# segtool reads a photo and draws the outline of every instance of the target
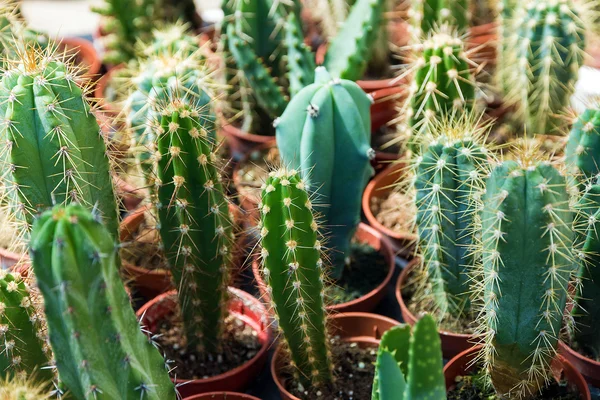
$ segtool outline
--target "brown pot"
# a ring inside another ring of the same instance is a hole
[[[261,345],[260,349],[252,359],[228,372],[205,379],[191,380],[173,379],[174,383],[179,386],[178,390],[183,397],[204,393],[229,390],[234,391],[242,391],[259,375],[268,358],[268,348],[270,344],[271,333],[266,311],[260,302],[255,298],[242,290],[229,287],[231,297],[229,311],[235,318],[254,329],[257,333],[257,337]],[[138,310],[137,315],[141,322],[149,332],[155,332],[159,322],[169,315],[173,313],[177,306],[176,289],[157,296]]]
[[[107,95],[106,91],[110,83],[116,72],[124,67],[124,65],[119,65],[109,69],[97,82],[94,91],[94,95],[101,111],[105,113],[110,119],[113,119],[119,115],[121,111],[117,104],[107,100]]]
[[[73,37],[59,39],[59,47],[65,51],[67,55],[75,54],[74,62],[79,66],[83,67],[83,78],[89,80],[95,80],[99,75],[101,68],[101,62],[93,45],[90,41],[81,38]]]
[[[371,209],[371,199],[374,197],[384,197],[393,190],[392,184],[396,183],[406,169],[406,163],[399,162],[389,166],[381,172],[372,180],[368,183],[363,194],[362,203],[362,209],[369,224],[388,238],[396,251],[405,257],[412,257],[414,253],[414,247],[419,237],[415,233],[406,231],[399,232],[391,230],[380,223],[375,217]]]
[[[559,341],[559,353],[572,364],[583,376],[589,384],[596,387],[600,387],[600,362],[591,359],[577,352],[561,341]]]
[[[464,334],[449,332],[450,331],[439,330],[442,347],[442,351],[444,358],[449,359],[453,358],[458,354],[469,349],[473,346],[474,337],[469,334]],[[402,294],[402,290],[405,286],[412,270],[417,266],[421,259],[417,257],[412,260],[402,271],[397,282],[395,291],[397,300],[399,303],[403,320],[410,325],[413,326],[416,322],[418,318],[412,314],[404,300]]]
[[[220,125],[220,134],[225,137],[230,148],[234,160],[237,161],[241,160],[246,154],[262,146],[271,146],[275,145],[276,140],[274,136],[258,135],[243,131],[234,125],[221,118]]]
[[[19,254],[13,252],[6,249],[0,248],[0,270],[3,269],[5,270],[13,268],[24,256],[20,256]]]
[[[124,208],[128,211],[132,211],[138,208],[139,204],[141,203],[144,198],[144,194],[139,192],[140,190],[119,177],[114,175],[113,179],[115,190],[117,195],[121,200]]]
[[[333,336],[340,336],[343,341],[357,343],[362,347],[373,347],[377,346],[383,333],[391,328],[400,324],[400,323],[394,320],[380,315],[358,312],[351,312],[337,315],[332,315],[329,320],[330,326],[330,334]],[[276,385],[283,400],[301,400],[287,391],[281,375],[286,366],[281,343],[276,349],[271,362],[271,374]]]
[[[457,355],[448,362],[444,368],[444,372],[447,391],[452,390],[455,386],[457,377],[467,375],[475,369],[477,365],[474,361],[478,353],[481,349],[481,346],[476,346],[468,349]],[[554,377],[558,381],[564,377],[571,387],[575,387],[579,391],[581,400],[591,400],[590,391],[583,377],[568,360],[560,355],[557,355],[553,361],[551,366]]]
[[[371,131],[375,132],[380,128],[387,125],[389,122],[398,117],[398,107],[405,98],[406,86],[396,83],[383,88],[374,89],[369,92],[374,101],[370,108],[371,120]]]
[[[186,397],[186,398],[182,400],[260,400],[259,398],[249,395],[240,393],[228,392],[210,392],[212,393],[207,393],[195,395],[190,397]]]
[[[470,28],[470,34],[467,39],[467,47],[471,50],[473,50],[472,58],[479,64],[492,65],[496,65],[496,46],[497,36],[496,29],[497,25],[494,21],[493,22],[473,27]]]
[[[357,230],[355,237],[359,242],[368,244],[383,254],[388,265],[388,272],[384,280],[374,289],[370,292],[354,300],[345,303],[327,306],[328,311],[336,313],[365,312],[370,312],[376,307],[383,297],[387,286],[391,280],[395,269],[395,260],[394,251],[389,240],[374,229],[364,223],[360,223]],[[260,273],[259,260],[255,257],[252,263],[253,274],[258,286],[261,297],[266,303],[270,303],[270,298],[267,292],[265,283]]]

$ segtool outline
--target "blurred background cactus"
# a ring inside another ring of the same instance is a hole
[[[468,1],[464,0],[412,0],[408,14],[411,22],[410,27],[411,32],[415,39],[426,38],[433,33],[443,25],[446,24],[457,30],[461,34],[465,33],[469,26],[470,18],[470,5]]]
[[[597,105],[588,108],[576,118],[569,135],[565,151],[566,155],[566,160],[565,162],[569,169],[570,174],[574,176],[581,182],[586,182],[596,176],[600,173],[600,110]]]
[[[0,397],[4,400],[48,400],[56,398],[56,393],[47,382],[41,383],[33,379],[26,377],[19,376],[12,378],[8,378],[0,382]]]
[[[327,205],[322,211],[324,225],[330,234],[328,244],[333,249],[331,256],[333,267],[330,275],[335,279],[341,279],[345,264],[350,260],[351,243],[360,219],[360,207],[363,190],[373,173],[369,160],[375,155],[370,146],[370,134],[371,124],[369,111],[372,100],[352,81],[332,77],[324,67],[318,67],[315,74],[315,82],[301,90],[292,100],[281,117],[275,121],[277,141],[283,165],[301,172],[307,188],[315,193],[320,204]]]

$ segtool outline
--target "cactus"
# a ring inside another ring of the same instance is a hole
[[[416,221],[419,237],[419,247],[431,293],[440,318],[448,317],[463,318],[470,313],[470,273],[476,261],[473,252],[478,215],[482,206],[481,197],[485,188],[484,180],[489,173],[488,149],[484,145],[488,128],[479,126],[480,118],[473,114],[466,114],[459,118],[448,118],[433,125],[434,138],[427,148],[415,162],[415,186],[417,214]]]
[[[568,106],[583,59],[585,43],[584,26],[571,0],[552,0],[546,1],[527,2],[516,7],[525,7],[514,12],[514,20],[507,22],[507,36],[501,46],[502,54],[500,77],[510,84],[504,85],[506,103],[516,106],[518,120],[526,125],[527,135],[544,134],[557,134],[565,124],[561,115]]]
[[[295,368],[294,377],[304,384],[321,385],[332,381],[332,369],[331,354],[327,346],[326,313],[324,303],[325,294],[323,281],[325,276],[317,223],[313,215],[312,206],[303,181],[296,170],[281,169],[270,173],[263,187],[260,207],[261,213],[261,228],[260,235],[262,270],[283,337],[291,356],[291,363]]]
[[[0,398],[4,400],[48,400],[56,398],[55,396],[56,392],[49,389],[48,383],[40,383],[34,379],[22,377],[13,377],[15,378],[6,379],[0,383]]]
[[[431,33],[444,24],[448,24],[462,33],[468,29],[470,20],[469,2],[465,0],[460,0],[456,1],[450,0],[412,0],[411,7],[409,13],[411,32],[415,38],[426,37]]]
[[[373,383],[372,400],[396,400],[427,399],[446,400],[446,391],[443,370],[443,364],[440,340],[436,324],[432,316],[426,314],[413,326],[411,335],[411,327],[407,325],[400,325],[392,328],[384,333],[379,344],[377,355],[375,378]]]
[[[74,399],[98,400],[121,399],[175,400],[176,394],[163,359],[148,337],[141,331],[127,294],[118,274],[118,249],[112,236],[95,215],[80,205],[72,204],[65,206],[57,206],[43,213],[35,222],[31,233],[30,252],[32,263],[44,301],[50,341],[53,350],[60,379]]]
[[[571,256],[571,247],[573,242],[572,215],[568,208],[568,198],[565,178],[549,162],[537,159],[538,148],[526,143],[515,160],[504,161],[495,167],[487,181],[482,216],[481,264],[475,280],[480,283],[476,292],[481,300],[480,331],[484,344],[482,356],[489,377],[498,395],[523,398],[536,394],[550,378],[550,365],[555,355],[562,318],[566,302],[570,276],[574,271],[574,261]]]
[[[200,38],[192,34],[190,30],[190,25],[181,22],[171,24],[167,24],[160,28],[156,29],[152,32],[152,38],[151,42],[147,44],[141,43],[139,53],[147,57],[156,57],[165,54],[168,56],[175,54],[185,58],[193,55],[200,47]]]
[[[353,82],[346,80],[332,79],[325,68],[319,66],[315,73],[315,83],[306,87],[294,97],[281,117],[276,122],[276,137],[283,165],[303,172],[307,185],[318,194],[320,202],[329,206],[324,212],[324,223],[329,229],[331,233],[329,245],[334,249],[332,275],[336,280],[341,277],[346,260],[350,258],[350,244],[360,219],[360,208],[362,193],[373,172],[370,162],[373,152],[370,146],[370,111],[371,99]]]
[[[0,128],[1,141],[5,144],[0,156],[4,171],[2,184],[6,189],[8,201],[17,218],[30,226],[37,210],[55,204],[63,204],[75,201],[99,210],[110,232],[117,237],[118,221],[115,198],[113,192],[109,159],[103,137],[85,96],[86,88],[81,88],[75,83],[76,72],[67,61],[53,53],[53,45],[44,50],[28,43],[17,60],[11,61],[11,66],[3,75],[0,90],[0,112],[3,122]]]
[[[210,110],[205,107],[197,109],[176,100],[159,110],[162,117],[157,142],[158,159],[157,174],[157,207],[162,241],[170,264],[174,283],[179,291],[180,308],[185,327],[188,346],[212,352],[218,348],[224,318],[227,313],[227,296],[228,272],[231,265],[233,233],[227,198],[224,194],[220,173],[216,165],[216,147],[207,130],[212,128]]]
[[[4,270],[0,270],[0,378],[5,379],[20,376],[28,376],[35,372],[35,379],[41,382],[51,382],[53,375],[47,367],[50,359],[46,346],[45,332],[37,310],[34,305],[36,296],[31,296],[27,284],[18,272],[8,273]]]
[[[566,164],[570,169],[570,173],[577,177],[581,181],[587,181],[600,173],[600,110],[596,107],[586,109],[576,120],[571,129],[565,151],[566,155]]]

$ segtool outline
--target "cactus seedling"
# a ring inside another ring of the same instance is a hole
[[[373,152],[370,146],[370,111],[371,100],[354,82],[342,79],[332,79],[325,68],[317,67],[315,83],[304,88],[294,97],[281,117],[276,122],[276,136],[283,165],[303,172],[307,186],[318,194],[320,202],[329,205],[324,214],[324,224],[330,229],[331,235],[329,244],[336,252],[332,254],[334,267],[332,275],[336,280],[341,277],[345,261],[350,257],[350,244],[360,219],[360,206],[363,190],[373,172],[370,162]]]
[[[170,264],[174,282],[178,290],[182,318],[185,326],[188,346],[212,352],[217,349],[227,309],[227,297],[228,273],[231,265],[233,233],[227,198],[224,194],[219,170],[216,164],[216,147],[208,132],[212,116],[210,108],[197,109],[176,100],[157,111],[162,115],[157,140],[158,162],[157,169],[157,207],[162,241]]]
[[[385,332],[381,339],[377,355],[375,378],[373,385],[372,400],[396,400],[429,399],[446,400],[446,391],[443,370],[441,343],[434,318],[427,313],[416,323],[411,332],[411,327],[407,325],[396,326]]]
[[[587,181],[600,173],[600,110],[596,107],[586,109],[575,121],[570,132],[566,148],[566,164],[570,168],[570,172],[582,181]]]
[[[312,206],[303,181],[296,170],[281,169],[271,172],[264,186],[260,205],[261,215],[261,229],[260,236],[262,269],[276,316],[295,369],[294,375],[303,384],[310,383],[318,385],[330,382],[332,378],[332,365],[327,336],[323,281],[325,274],[321,251],[321,244],[317,232],[318,227],[312,212]]]
[[[118,272],[118,250],[113,237],[100,221],[98,217],[80,205],[73,204],[65,206],[57,206],[43,213],[35,222],[31,233],[30,252],[33,266],[44,301],[50,341],[55,354],[55,360],[60,379],[75,399],[97,400],[121,399],[176,400],[175,391],[160,353],[141,330]]]

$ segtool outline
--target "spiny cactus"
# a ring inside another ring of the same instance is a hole
[[[360,219],[360,208],[362,193],[373,171],[369,161],[374,153],[370,146],[370,111],[371,99],[352,81],[331,78],[325,67],[318,67],[316,71],[315,83],[304,88],[292,100],[281,117],[275,121],[277,141],[283,166],[301,171],[308,187],[318,193],[319,201],[329,206],[323,211],[324,223],[331,232],[329,245],[334,249],[332,275],[336,280],[341,277],[346,260],[350,258],[350,244]]]
[[[118,248],[112,235],[102,224],[98,217],[80,205],[73,204],[65,206],[57,206],[45,212],[35,221],[31,235],[30,252],[32,263],[44,301],[49,334],[60,379],[74,399],[91,400],[134,399],[175,400],[176,394],[163,359],[151,341],[141,330],[118,272]]]
[[[550,365],[555,355],[571,275],[574,271],[574,261],[570,255],[573,240],[572,221],[565,179],[549,162],[537,159],[537,147],[526,144],[515,160],[504,161],[495,167],[487,181],[482,216],[482,262],[475,280],[480,283],[476,293],[482,302],[480,329],[484,344],[482,357],[493,387],[499,395],[520,398],[534,395],[550,378]]]
[[[486,127],[479,127],[481,118],[474,114],[466,114],[458,118],[448,118],[432,125],[433,141],[429,143],[427,149],[415,161],[415,186],[417,214],[416,221],[419,237],[419,249],[423,259],[423,264],[435,305],[440,318],[450,316],[456,318],[466,317],[470,310],[470,273],[475,263],[473,248],[482,202],[481,197],[485,190],[485,179],[488,175],[491,155],[485,145]]]
[[[162,117],[157,140],[158,162],[157,169],[157,207],[162,241],[170,264],[175,286],[178,290],[181,312],[185,327],[188,346],[210,351],[217,349],[222,331],[224,317],[227,313],[227,294],[228,276],[233,250],[232,218],[229,214],[227,198],[224,194],[217,162],[216,147],[209,134],[211,115],[209,108],[197,109],[176,100],[159,110]]]
[[[415,38],[426,37],[437,28],[444,24],[448,24],[462,33],[469,27],[470,17],[469,6],[469,2],[465,0],[412,0],[409,12],[409,17],[411,21],[411,32]]]
[[[28,286],[19,273],[9,273],[0,269],[0,375],[3,379],[18,376],[28,376],[35,373],[35,378],[41,382],[50,382],[53,377],[52,371],[48,369],[49,357],[45,333],[33,300],[30,294]]]
[[[169,56],[173,54],[177,54],[184,58],[193,55],[200,47],[200,38],[190,32],[190,25],[181,22],[171,24],[167,24],[152,32],[152,40],[148,43],[139,43],[140,49],[139,53],[147,57],[159,56],[162,54]]]
[[[441,342],[434,319],[431,315],[425,314],[415,325],[412,329],[409,325],[402,325],[394,327],[384,333],[379,344],[377,356],[375,377],[373,385],[372,400],[398,400],[427,399],[446,400],[446,394],[441,347]]]
[[[4,144],[0,157],[3,168],[2,183],[6,191],[6,196],[12,211],[29,226],[39,208],[72,202],[79,202],[90,208],[97,208],[110,231],[116,238],[118,227],[117,209],[112,187],[110,163],[104,140],[86,97],[86,88],[79,87],[75,81],[77,73],[67,60],[55,54],[53,46],[41,51],[36,45],[27,44],[16,60],[11,60],[11,67],[3,74],[0,90],[0,114],[2,118],[0,129],[0,139]]]
[[[587,181],[600,173],[600,109],[596,107],[586,109],[582,114],[578,116],[570,132],[565,152],[566,154],[566,165],[570,168],[570,173],[574,175],[581,181]]]
[[[16,377],[12,378],[8,378],[1,382],[0,383],[0,398],[4,400],[46,400],[55,399],[56,392],[50,389],[48,382],[38,382],[38,380],[24,377]]]
[[[325,274],[317,223],[313,215],[312,206],[303,181],[296,170],[281,169],[270,173],[264,185],[260,206],[261,214],[261,230],[260,235],[262,270],[283,337],[291,356],[291,363],[295,368],[294,376],[302,383],[322,384],[332,381],[332,368],[331,355],[327,346],[326,313],[324,303],[324,281]]]
[[[507,23],[511,33],[506,38],[500,37],[504,42],[501,47],[502,57],[500,76],[505,82],[504,89],[506,102],[516,107],[518,119],[525,124],[528,135],[543,134],[555,134],[565,124],[561,115],[568,106],[583,59],[585,43],[584,36],[585,29],[572,0],[546,0],[525,3],[516,7],[526,9],[514,11],[514,21]]]

